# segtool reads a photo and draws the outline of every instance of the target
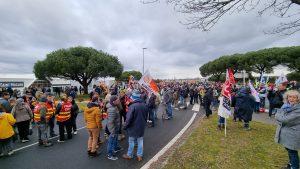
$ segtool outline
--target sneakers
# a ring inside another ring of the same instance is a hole
[[[113,152],[113,153],[117,153],[123,150],[123,148],[119,147],[114,151]]]
[[[112,161],[118,160],[118,157],[112,155],[107,157],[109,160],[114,160]]]
[[[142,157],[138,156],[137,157],[137,161],[140,161],[138,162],[142,161]]]
[[[282,169],[291,169],[291,164],[288,163],[286,166],[281,168]]]
[[[57,142],[62,143],[66,141],[63,140],[57,140]]]
[[[52,133],[54,134],[50,134],[50,137],[55,137],[59,135]]]
[[[4,153],[1,153],[0,156],[0,158],[4,156]]]
[[[91,157],[96,157],[100,155],[97,151],[93,152],[90,152],[89,155]]]
[[[22,139],[21,142],[24,143],[29,141],[29,139]]]
[[[78,134],[77,131],[73,131],[75,132],[72,134],[77,135]]]
[[[8,152],[8,156],[10,156],[15,153],[14,152],[13,150]]]
[[[123,154],[122,158],[123,157],[125,159],[131,160],[133,158],[127,155],[128,154]]]
[[[43,144],[44,146],[45,147],[49,147],[53,145],[54,144],[47,142],[49,143],[45,143]]]

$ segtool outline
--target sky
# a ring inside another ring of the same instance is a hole
[[[198,29],[189,29],[181,23],[188,16],[174,11],[173,6],[162,0],[157,3],[144,4],[139,0],[111,0],[107,1],[93,0],[11,0],[0,0],[0,67],[1,73],[10,73],[14,74],[23,73],[32,73],[34,62],[45,59],[47,54],[58,49],[79,46],[86,46],[107,52],[118,57],[123,65],[125,71],[134,70],[142,72],[143,60],[143,48],[148,48],[144,50],[145,70],[149,70],[154,78],[164,79],[195,78],[200,77],[199,67],[204,64],[221,56],[273,47],[297,46],[300,42],[300,31],[290,36],[284,36],[279,34],[267,35],[263,32],[269,30],[279,24],[282,20],[271,15],[258,16],[257,10],[226,15],[209,32],[203,32]],[[293,10],[299,12],[300,7],[296,6]]]

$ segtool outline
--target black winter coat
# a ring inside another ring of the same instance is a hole
[[[250,94],[248,89],[246,88],[242,88],[240,92],[235,96],[236,101],[235,106],[237,110],[238,115],[245,121],[250,121],[252,120],[252,116],[254,109],[255,102],[255,98]]]

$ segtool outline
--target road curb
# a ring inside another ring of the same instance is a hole
[[[143,166],[142,165],[141,169],[149,169],[153,163],[154,163],[172,147],[177,141],[186,131],[192,124],[194,121],[196,117],[197,113],[194,113],[190,120],[185,126],[171,141],[164,147],[151,159]]]

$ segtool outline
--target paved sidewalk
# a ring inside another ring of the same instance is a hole
[[[253,113],[253,121],[256,121],[264,123],[276,125],[277,124],[275,119],[274,116],[274,115],[270,118],[268,115],[268,113]]]

